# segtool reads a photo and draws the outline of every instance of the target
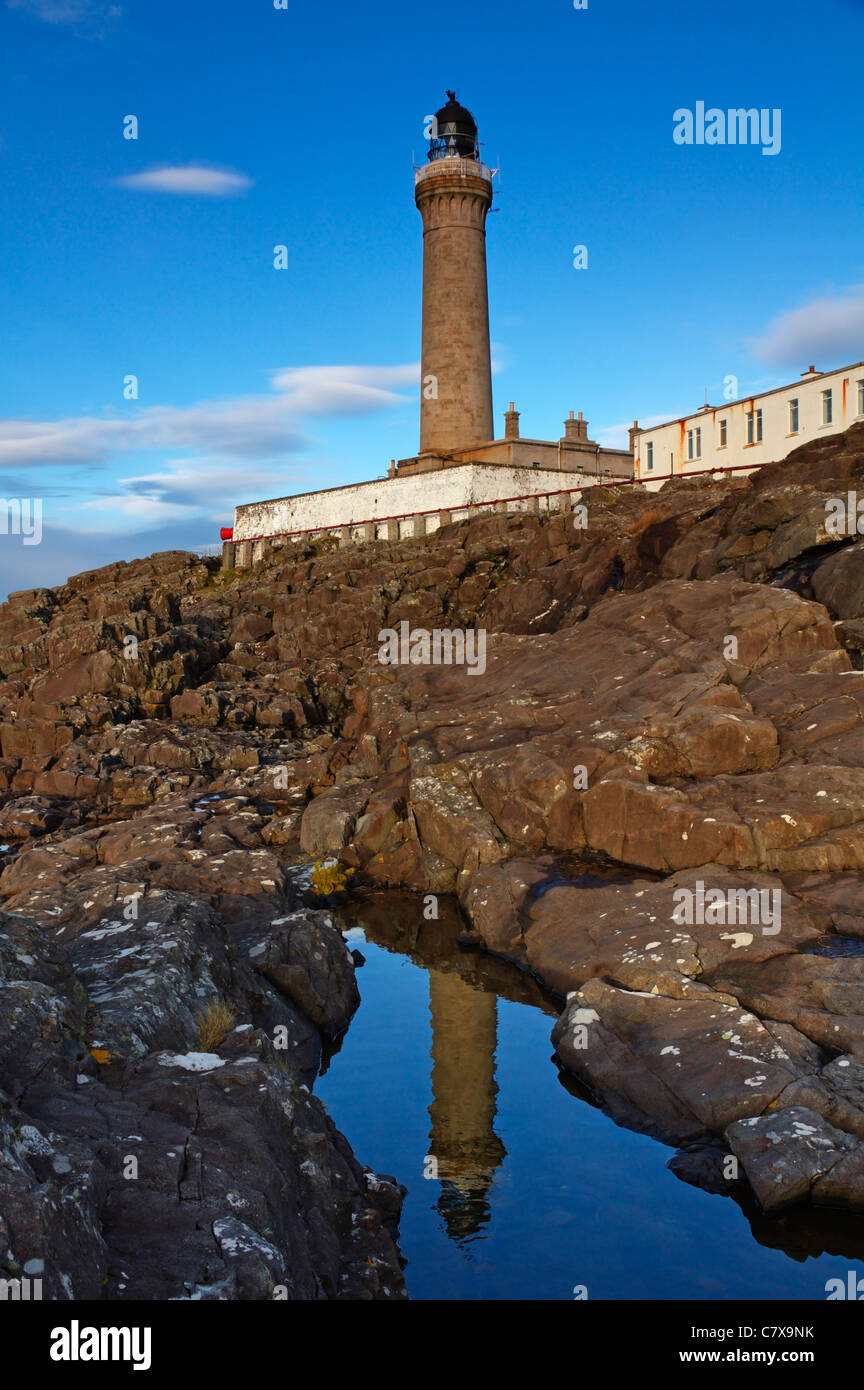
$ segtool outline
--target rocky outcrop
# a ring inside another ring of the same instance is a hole
[[[7,911],[8,956],[34,972],[3,985],[44,1044],[28,1051],[14,1027],[0,1037],[4,1124],[29,1128],[78,1175],[80,1243],[117,1296],[133,1217],[116,1159],[128,1133],[183,1158],[151,1178],[156,1203],[181,1187],[207,1206],[208,1252],[181,1240],[170,1287],[206,1296],[258,1297],[269,1279],[280,1285],[298,1240],[296,1297],[350,1289],[382,1297],[401,1290],[390,1237],[376,1226],[367,1183],[304,1086],[311,1080],[319,1037],[342,1030],[357,1002],[349,961],[336,929],[292,894],[293,866],[305,856],[337,855],[364,883],[457,895],[480,944],[529,968],[569,1001],[555,1034],[559,1057],[615,1115],[675,1143],[726,1145],[756,1192],[844,1204],[864,1202],[858,1155],[864,1127],[857,1086],[840,1082],[862,1063],[859,959],[847,943],[864,937],[864,637],[858,536],[840,537],[825,524],[831,499],[864,486],[864,425],[812,444],[745,480],[677,479],[650,495],[637,486],[586,491],[587,527],[568,514],[485,514],[418,540],[341,549],[333,542],[281,544],[256,569],[233,574],[179,551],[78,576],[59,588],[15,593],[0,610],[0,898]],[[412,628],[483,629],[487,635],[485,667],[380,664],[377,633],[406,621]],[[817,1117],[834,1159],[765,1185],[766,1119],[793,1149],[802,1110]],[[239,1144],[220,1179],[195,1187],[200,1164],[218,1168],[220,1147],[185,1138],[192,1109],[216,1135],[229,1090],[261,1145]],[[226,1000],[239,1021],[207,1061],[197,1061],[197,1011],[211,999]],[[38,1156],[7,1141],[9,1183],[35,1221]],[[50,1202],[39,1207],[47,1247],[78,1248]],[[679,1168],[716,1174],[713,1148]],[[299,1230],[279,1225],[284,1202],[305,1214]],[[290,1057],[275,1055],[275,1028],[284,1028]],[[313,1132],[318,1159],[299,1157]],[[228,1201],[248,1186],[248,1210]]]
[[[727,1129],[726,1138],[733,1152],[743,1161],[749,1181],[763,1209],[772,1214],[810,1195],[816,1203],[824,1201],[829,1205],[842,1205],[846,1194],[860,1182],[861,1156],[860,1147],[850,1135],[829,1125],[819,1114],[802,1106],[788,1106],[778,1113],[738,1120]]]
[[[678,1141],[691,1140],[707,1132],[721,1133],[735,1121],[763,1114],[801,1073],[807,1062],[794,1056],[762,1021],[741,1009],[734,999],[695,985],[676,997],[659,993],[623,990],[596,978],[572,995],[552,1034],[560,1059],[595,1091],[609,1097],[619,1120],[641,1116],[641,1128]]]
[[[320,1055],[319,1024],[330,1032],[344,1025],[357,1002],[350,953],[327,913],[298,909],[288,919],[231,929],[208,905],[186,893],[121,882],[122,871],[102,868],[102,903],[53,884],[54,909],[36,902],[32,919],[6,914],[0,922],[0,1270],[10,1279],[39,1262],[45,1298],[242,1299],[391,1298],[405,1295],[391,1224],[401,1196],[394,1181],[364,1172],[310,1090]],[[269,986],[260,958],[260,935],[281,943],[305,989]],[[313,993],[325,961],[331,968],[319,1001]],[[107,913],[103,908],[110,892],[121,892]]]

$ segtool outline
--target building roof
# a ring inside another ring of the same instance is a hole
[[[792,382],[758,393],[752,393],[714,407],[704,405],[684,415],[655,423],[651,426],[641,427],[634,431],[637,437],[647,435],[671,425],[698,418],[709,410],[721,412],[748,401],[759,400],[772,394],[787,392],[801,386],[802,380],[811,381],[852,371],[864,367],[863,360],[841,367],[835,368],[824,372],[804,373]]]

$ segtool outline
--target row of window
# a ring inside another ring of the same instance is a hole
[[[745,413],[747,446],[763,442],[763,408],[755,408]],[[695,426],[687,429],[687,461],[702,459],[702,427]],[[833,398],[833,388],[827,388],[821,392],[820,416],[822,425],[831,425],[834,419]],[[796,396],[788,401],[788,435],[799,433],[799,400]],[[718,422],[718,449],[726,448],[728,441],[728,419],[724,418]],[[857,380],[857,414],[864,417],[864,378]],[[649,472],[654,468],[654,442],[648,442],[646,446],[646,467]]]

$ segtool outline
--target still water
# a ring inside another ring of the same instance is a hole
[[[573,1299],[576,1286],[586,1286],[589,1299],[825,1299],[826,1279],[864,1273],[864,1218],[841,1212],[815,1214],[804,1209],[770,1220],[726,1197],[705,1193],[676,1178],[665,1166],[674,1151],[650,1138],[618,1127],[555,1068],[550,1038],[558,1004],[530,976],[492,957],[460,949],[456,937],[465,928],[453,907],[440,898],[442,921],[422,921],[422,898],[390,892],[350,905],[341,923],[366,960],[358,974],[362,1005],[314,1088],[362,1162],[397,1177],[407,1188],[400,1238],[408,1290],[414,1299]]]

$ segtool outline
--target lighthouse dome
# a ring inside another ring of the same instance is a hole
[[[471,113],[457,101],[455,92],[447,90],[448,101],[436,114],[428,157],[432,160],[448,157],[475,159],[479,158],[479,151],[477,126]]]

